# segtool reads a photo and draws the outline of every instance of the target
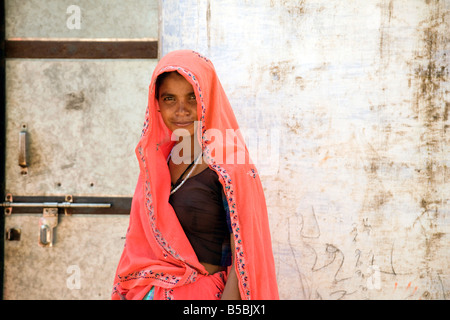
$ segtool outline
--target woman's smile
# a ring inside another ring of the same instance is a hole
[[[172,121],[173,124],[179,127],[187,127],[194,124],[194,121]]]
[[[188,131],[189,135],[193,136],[195,132],[195,122],[197,119],[197,99],[192,85],[181,75],[176,72],[171,72],[165,76],[160,85],[158,92],[158,101],[161,115],[166,126],[173,132],[177,129],[184,129]],[[184,137],[186,133],[180,132]]]

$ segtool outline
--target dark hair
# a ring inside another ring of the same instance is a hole
[[[155,97],[157,101],[159,98],[159,89],[161,85],[165,78],[167,78],[172,72],[176,72],[177,71],[173,71],[169,72],[165,72],[160,74],[157,78],[155,84]]]

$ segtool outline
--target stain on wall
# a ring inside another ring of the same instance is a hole
[[[450,194],[449,173],[449,55],[450,3],[443,1],[417,1],[373,0],[364,3],[320,0],[306,1],[267,0],[263,1],[186,1],[162,4],[161,49],[163,54],[176,49],[190,48],[208,55],[213,62],[243,130],[270,134],[277,132],[275,165],[258,164],[268,205],[281,299],[445,299],[450,296],[449,233]]]

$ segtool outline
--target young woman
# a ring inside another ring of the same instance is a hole
[[[195,52],[181,49],[163,57],[152,75],[146,119],[141,138],[136,150],[140,166],[140,175],[133,199],[125,247],[117,268],[112,299],[278,299],[278,293],[265,199],[258,174],[250,160],[235,117],[211,61]]]

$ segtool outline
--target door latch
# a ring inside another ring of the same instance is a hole
[[[5,202],[0,203],[0,207],[4,207],[4,211],[5,215],[11,215],[14,208],[52,208],[54,209],[63,208],[66,215],[70,215],[70,210],[66,209],[80,209],[107,208],[111,208],[112,204],[110,203],[77,203],[73,202],[73,195],[67,195],[64,202],[14,202],[12,194],[8,193],[5,198]]]
[[[43,212],[42,216],[39,220],[39,233],[38,244],[43,247],[52,247],[55,239],[55,229],[58,224],[58,212],[59,208],[63,209],[66,216],[71,214],[71,210],[82,208],[86,209],[99,208],[111,208],[112,204],[110,203],[73,203],[73,195],[67,195],[64,202],[14,202],[13,195],[9,193],[5,197],[5,202],[0,203],[0,207],[4,207],[4,213],[8,216],[12,214],[13,208],[42,208]]]
[[[54,230],[58,223],[58,208],[44,208],[43,212],[43,216],[39,220],[39,228],[40,232],[38,242],[39,245],[43,247],[52,247],[54,238]]]

